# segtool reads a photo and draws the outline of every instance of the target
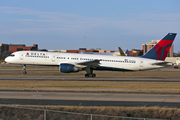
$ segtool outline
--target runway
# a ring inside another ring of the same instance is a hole
[[[180,82],[180,79],[179,78],[175,78],[159,77],[99,77],[93,78],[77,77],[68,77],[64,76],[66,77],[56,76],[0,76],[0,80],[35,80],[46,81],[51,80],[68,81],[134,81],[135,83],[135,81],[139,82],[137,81],[146,82]]]
[[[131,107],[150,106],[171,107],[175,107],[180,108],[180,95],[178,94],[137,94],[131,93],[133,94],[127,93],[129,94],[123,93],[98,93],[76,92],[34,92],[6,91],[0,91],[0,104],[10,104],[31,105],[59,105],[80,106],[78,105],[85,106],[118,106]],[[17,76],[10,76],[0,75],[0,80],[20,80],[24,81],[28,80],[49,81],[49,80],[68,81],[128,81],[132,81],[137,82],[135,81],[148,82],[180,82],[180,79],[171,77],[172,78],[162,77],[102,77],[90,78],[78,77],[56,76],[28,76],[23,75]],[[31,69],[29,71],[55,71],[58,69]],[[3,69],[6,71],[13,70],[11,71],[22,70],[16,69]],[[174,69],[169,70],[174,71]],[[179,71],[180,70],[175,70],[175,71]]]
[[[14,92],[8,91],[1,91],[0,94],[0,104],[11,104],[32,105],[61,105],[80,106],[78,105],[85,106],[119,106],[130,107],[134,106],[138,107],[143,106],[152,106],[171,107],[175,107],[180,108],[180,95],[176,94],[145,94],[115,93],[96,93],[76,92],[18,92],[12,91]]]

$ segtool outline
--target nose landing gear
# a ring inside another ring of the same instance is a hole
[[[23,65],[23,73],[24,75],[27,74],[26,67],[26,65]]]

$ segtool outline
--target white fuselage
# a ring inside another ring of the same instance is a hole
[[[132,71],[137,70],[145,70],[159,68],[168,66],[167,65],[165,66],[153,65],[153,63],[161,62],[163,61],[158,60],[150,59],[139,57],[119,56],[98,55],[89,54],[69,53],[61,53],[53,52],[35,51],[20,51],[12,53],[14,54],[13,55],[8,57],[4,60],[9,63],[19,64],[23,64],[28,65],[26,64],[35,65],[47,65],[58,66],[62,63],[66,63],[75,65],[76,66],[82,68],[87,66],[80,65],[76,64],[79,63],[89,61],[98,60],[100,61],[99,65],[100,66],[94,69],[101,70],[111,70],[124,71],[128,70]]]

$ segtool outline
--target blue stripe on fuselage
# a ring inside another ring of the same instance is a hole
[[[119,71],[133,71],[131,70],[119,68],[107,67],[100,66],[94,70],[106,70]]]

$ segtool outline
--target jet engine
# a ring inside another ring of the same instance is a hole
[[[78,72],[79,72],[79,69],[73,65],[71,64],[64,63],[60,64],[60,68],[59,66],[60,72],[65,73]]]

